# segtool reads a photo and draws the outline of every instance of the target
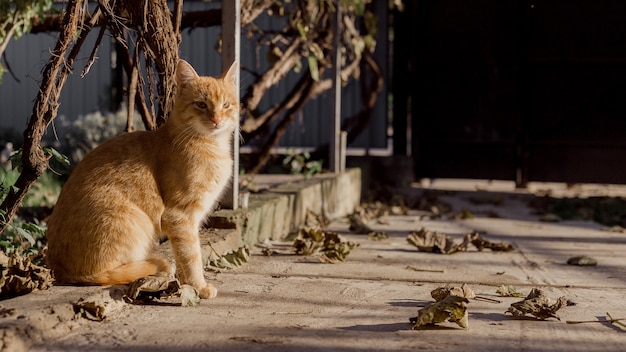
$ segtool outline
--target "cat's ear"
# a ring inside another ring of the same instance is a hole
[[[198,75],[190,64],[184,60],[179,60],[176,70],[176,77],[177,83],[184,87],[188,82],[198,77]]]
[[[237,73],[239,66],[239,65],[238,61],[234,61],[231,65],[228,70],[223,73],[221,77],[225,82],[231,83],[236,86],[237,80]]]

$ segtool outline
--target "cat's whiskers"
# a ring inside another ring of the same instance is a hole
[[[176,149],[183,148],[192,137],[196,134],[195,127],[191,124],[187,126],[176,135],[173,140],[172,147],[174,149]]]

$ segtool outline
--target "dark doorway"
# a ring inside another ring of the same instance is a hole
[[[543,1],[461,0],[422,0],[406,2],[406,13],[397,17],[396,30],[410,31],[410,42],[395,41],[394,55],[401,60],[394,63],[396,76],[411,77],[408,96],[412,122],[412,148],[416,178],[473,178],[514,180],[521,186],[530,181],[588,182],[599,183],[626,183],[626,16],[626,0],[547,0]]]

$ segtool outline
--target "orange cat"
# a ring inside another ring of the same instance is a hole
[[[200,77],[188,63],[182,60],[177,64],[176,77],[178,90],[173,109],[165,124],[158,131],[128,133],[109,140],[94,149],[75,168],[64,186],[48,223],[47,236],[48,244],[47,261],[58,282],[70,284],[127,284],[139,278],[161,272],[169,272],[169,262],[153,254],[153,250],[161,238],[167,236],[173,248],[179,280],[198,289],[201,298],[213,298],[218,291],[204,280],[198,230],[227,185],[232,175],[232,135],[239,125],[239,104],[236,93],[236,62],[220,77]]]

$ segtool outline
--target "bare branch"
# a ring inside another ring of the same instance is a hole
[[[242,26],[251,23],[259,16],[275,3],[275,0],[241,0],[241,22]]]
[[[101,27],[99,33],[88,61],[83,70],[81,73],[81,78],[83,78],[87,75],[96,59],[96,55],[101,43],[106,27],[102,26],[104,27]]]
[[[259,154],[254,165],[248,173],[254,174],[260,172],[262,168],[268,161],[271,155],[271,149],[277,145],[280,139],[285,132],[288,126],[293,120],[297,114],[303,107],[308,100],[306,98],[311,92],[314,85],[314,80],[307,75],[306,84],[302,86],[302,94],[305,98],[298,100],[296,104],[288,110],[286,114],[272,133]]]
[[[280,117],[280,114],[286,110],[292,109],[302,100],[306,100],[307,96],[312,94],[315,90],[315,85],[310,89],[308,89],[312,80],[309,74],[302,74],[300,80],[286,96],[284,100],[276,104],[253,120],[249,119],[245,121],[244,126],[251,129],[249,130],[242,128],[242,134],[245,140],[251,140],[260,136],[266,135],[268,132],[270,124]],[[254,128],[250,128],[253,122],[255,123]]]
[[[301,60],[301,55],[296,55],[301,48],[303,42],[301,38],[298,37],[294,39],[283,53],[279,61],[272,66],[252,85],[248,89],[248,91],[242,100],[246,109],[251,111],[256,109],[266,90],[284,78],[297,62]]]

